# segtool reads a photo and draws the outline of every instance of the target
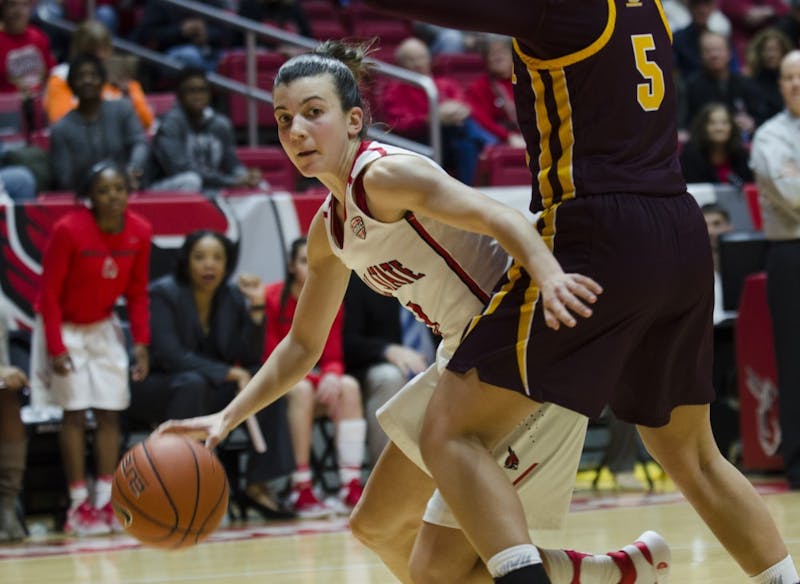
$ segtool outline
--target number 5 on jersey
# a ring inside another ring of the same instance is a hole
[[[648,82],[637,84],[637,100],[644,111],[656,111],[660,106],[665,96],[665,88],[663,72],[657,63],[648,60],[647,52],[655,49],[655,43],[652,34],[631,35],[632,46],[637,70]]]

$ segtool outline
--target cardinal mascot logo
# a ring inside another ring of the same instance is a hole
[[[508,454],[504,462],[504,468],[512,470],[518,470],[520,461],[518,457],[511,447],[509,445],[508,450]]]

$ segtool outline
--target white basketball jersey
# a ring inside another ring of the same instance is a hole
[[[508,267],[508,255],[492,238],[464,231],[410,212],[401,220],[390,223],[380,222],[369,215],[360,175],[368,164],[384,156],[405,154],[417,157],[421,164],[429,164],[444,172],[431,160],[408,150],[376,142],[363,142],[352,168],[346,191],[344,209],[345,216],[342,229],[338,229],[333,198],[330,194],[322,206],[330,245],[334,253],[370,287],[381,294],[394,296],[421,321],[442,337],[447,351],[452,352],[457,346],[461,336],[472,317],[480,313],[490,297],[492,289]]]

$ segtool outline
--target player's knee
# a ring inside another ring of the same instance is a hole
[[[419,517],[410,517],[402,513],[397,513],[379,497],[370,497],[367,492],[360,500],[351,514],[349,524],[352,534],[364,545],[380,555],[383,550],[391,551],[397,547],[399,541],[414,537],[419,526]]]
[[[314,389],[312,383],[305,379],[295,385],[286,395],[289,405],[293,407],[300,405],[311,407],[314,400]]]
[[[339,411],[341,416],[347,419],[354,418],[359,418],[363,417],[363,408],[360,387],[357,381],[353,378],[345,375],[342,379],[341,393],[339,401]]]

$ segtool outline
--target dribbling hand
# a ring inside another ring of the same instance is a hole
[[[553,330],[558,330],[562,324],[571,328],[577,325],[576,315],[586,318],[592,316],[592,310],[589,305],[595,303],[598,295],[602,293],[602,287],[591,278],[578,274],[561,274],[553,276],[544,281],[540,287],[543,300],[544,314],[546,325]]]
[[[222,412],[218,412],[214,414],[181,420],[170,420],[163,423],[157,428],[154,434],[177,434],[195,440],[203,440],[207,448],[211,449],[215,448],[218,444],[226,438],[230,431],[225,425],[223,419]]]

